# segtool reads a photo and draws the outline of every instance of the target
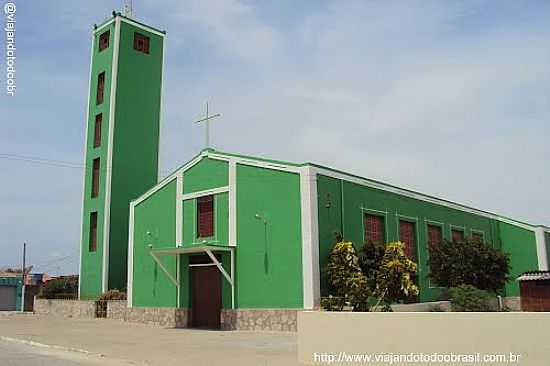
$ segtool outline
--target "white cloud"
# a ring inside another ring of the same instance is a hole
[[[244,2],[235,0],[203,1],[169,1],[160,3],[151,1],[135,4],[138,19],[168,31],[161,153],[163,170],[174,168],[196,154],[203,146],[203,129],[191,122],[203,112],[205,100],[210,100],[213,110],[223,115],[213,123],[212,138],[217,149],[296,161],[313,161],[529,221],[550,225],[550,198],[546,188],[550,173],[545,167],[550,151],[547,138],[550,134],[550,51],[546,44],[550,34],[547,6],[533,11],[524,6],[488,3],[411,1],[403,2],[342,1],[298,6],[279,3]],[[80,3],[52,2],[46,17],[48,33],[27,24],[28,33],[19,34],[22,52],[19,100],[7,109],[18,124],[10,124],[0,138],[1,145],[10,152],[80,162],[88,70],[89,30],[122,3],[110,1],[81,8]],[[19,260],[12,246],[30,236],[36,246],[61,253],[79,241],[81,172],[54,173],[25,166],[2,182],[0,216],[8,234],[0,243],[3,252],[11,252],[4,260]],[[291,14],[285,22],[270,17],[265,7],[288,6],[277,14]],[[40,181],[41,193],[32,195],[32,203],[21,192],[34,191]]]

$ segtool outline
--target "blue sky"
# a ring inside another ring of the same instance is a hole
[[[161,166],[164,172],[174,169],[203,147],[203,130],[191,121],[202,114],[208,98],[214,111],[224,115],[213,124],[212,139],[215,149],[296,161],[313,161],[534,223],[550,225],[550,169],[546,168],[550,151],[550,21],[550,3],[546,1],[251,1],[167,1],[133,0],[137,19],[167,31]],[[18,0],[17,4],[17,96],[0,95],[0,152],[82,164],[91,28],[122,7],[122,1]],[[51,272],[77,272],[78,261],[82,168],[49,166],[0,158],[0,266],[19,264],[22,241],[29,242],[29,262],[39,270]]]

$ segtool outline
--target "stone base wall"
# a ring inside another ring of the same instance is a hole
[[[292,309],[222,309],[221,316],[221,326],[223,330],[245,330],[268,331],[282,331],[297,332],[297,313],[302,310]]]
[[[34,305],[34,314],[81,318],[95,318],[95,309],[96,311],[95,301],[68,300],[48,299],[41,299],[35,298]]]
[[[391,305],[393,312],[430,312],[433,307],[437,306],[448,312],[452,311],[450,301],[438,301],[436,302],[415,303],[411,304],[397,304]],[[502,297],[502,305],[510,310],[514,312],[521,311],[520,301],[520,297]],[[498,300],[495,298],[490,301],[491,307],[496,310],[498,309]]]
[[[127,307],[126,301],[109,301],[107,305],[107,318],[120,320],[124,321],[163,326],[163,327],[184,328],[188,326],[188,309],[165,308],[155,307],[156,308],[146,307]]]
[[[435,302],[414,303],[410,304],[396,304],[390,306],[394,312],[430,312],[433,307],[439,307],[445,311],[451,311],[451,306],[449,301],[439,301]]]
[[[506,297],[504,298],[503,299],[503,305],[508,308],[511,310],[509,311],[515,311],[513,312],[521,311],[521,308],[520,297]]]

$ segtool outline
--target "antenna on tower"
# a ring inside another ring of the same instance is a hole
[[[133,18],[133,1],[131,0],[124,0],[124,16],[125,16],[129,18]]]

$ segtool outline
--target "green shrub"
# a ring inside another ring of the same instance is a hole
[[[486,312],[495,311],[491,305],[493,298],[489,292],[482,290],[470,285],[463,285],[449,289],[452,312]]]
[[[78,277],[74,276],[75,277],[62,277],[48,281],[44,285],[41,289],[40,293],[38,297],[46,299],[78,299]]]
[[[117,289],[112,289],[105,292],[100,295],[99,300],[107,301],[116,300],[127,300],[126,293],[122,292]]]
[[[468,240],[455,242],[445,241],[429,248],[429,254],[430,278],[439,286],[451,288],[463,285],[471,285],[477,288],[493,292],[497,292],[503,288],[508,280],[508,275],[510,268],[510,259],[508,254],[490,246],[489,244],[474,240]]]

